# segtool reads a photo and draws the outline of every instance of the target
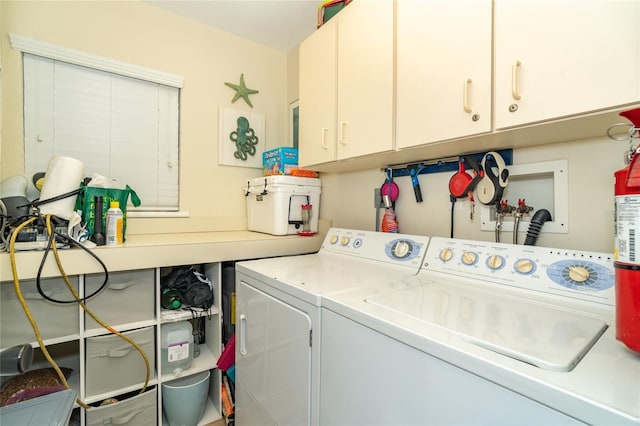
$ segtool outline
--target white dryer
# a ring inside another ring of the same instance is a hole
[[[614,271],[611,254],[440,238],[434,237],[430,242],[421,271],[412,278],[326,296],[323,303],[320,424],[385,425],[412,424],[488,425],[589,424],[613,425],[640,424],[640,357],[615,340],[614,300]]]
[[[283,257],[240,262],[236,264],[236,395],[235,418],[238,425],[290,425],[295,426],[317,424],[319,412],[321,327],[321,305],[323,296],[339,293],[348,289],[372,286],[395,281],[404,277],[417,275],[428,244],[428,237],[331,228],[317,254]]]

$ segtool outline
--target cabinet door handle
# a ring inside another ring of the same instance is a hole
[[[141,283],[137,280],[130,280],[132,281],[128,281],[119,283],[112,283],[108,284],[108,288],[112,290],[124,290],[132,286],[134,286],[139,284]]]
[[[44,300],[41,294],[37,292],[28,292],[23,294],[24,300]],[[49,289],[47,290],[43,290],[43,293],[47,296],[53,298],[58,295],[62,294],[63,292],[56,289]],[[18,300],[16,293],[9,293],[8,300],[13,299]]]
[[[466,113],[471,113],[473,109],[469,106],[468,97],[468,89],[472,82],[472,79],[468,78],[467,78],[463,86],[463,108]]]
[[[239,350],[241,355],[246,355],[246,318],[244,314],[240,314],[240,348]]]
[[[145,410],[143,409],[139,409],[131,412],[128,415],[119,417],[111,417],[111,424],[116,425],[123,425],[129,423],[133,418],[139,414],[143,414]]]
[[[347,122],[341,122],[340,125],[339,140],[341,144],[346,145],[347,143],[344,136],[345,135],[345,131],[347,124]]]
[[[321,147],[324,149],[328,149],[328,145],[326,143],[326,136],[328,133],[329,129],[327,128],[322,128],[321,131]]]
[[[119,349],[114,349],[104,352],[100,352],[100,357],[116,358],[120,358],[125,357],[131,352],[132,348],[117,348]]]
[[[521,65],[521,62],[518,60],[516,60],[513,65],[512,68],[512,97],[516,100],[520,100],[521,96],[518,91],[518,72]]]

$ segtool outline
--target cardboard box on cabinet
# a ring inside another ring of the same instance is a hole
[[[284,147],[281,147],[263,152],[263,168],[265,176],[278,175],[289,175],[291,170],[298,167],[298,151],[296,148]]]

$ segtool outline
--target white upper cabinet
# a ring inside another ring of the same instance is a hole
[[[336,130],[336,105],[337,69],[336,65],[337,21],[335,17],[314,33],[300,45],[299,64],[299,165],[319,164],[335,160],[336,150],[335,142]]]
[[[351,3],[302,43],[300,47],[300,78],[299,95],[300,117],[299,126],[300,166],[306,166],[393,150],[394,74],[394,36],[394,6],[392,0],[359,0]]]
[[[396,148],[402,148],[478,134],[491,131],[491,98],[492,0],[397,0],[396,53],[397,57],[396,108]]]
[[[596,111],[635,102],[640,99],[640,0],[494,0],[495,78],[495,128],[500,129]]]

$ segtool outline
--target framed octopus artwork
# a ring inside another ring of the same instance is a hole
[[[262,154],[265,149],[265,115],[259,113],[248,111],[238,110],[226,107],[220,107],[219,114],[219,164],[224,165],[257,168],[262,168]]]

